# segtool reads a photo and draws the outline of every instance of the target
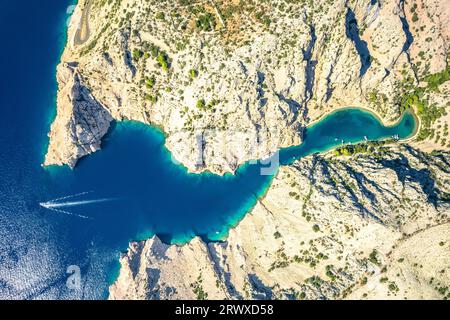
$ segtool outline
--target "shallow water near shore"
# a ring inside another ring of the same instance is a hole
[[[106,298],[109,284],[117,272],[117,263],[120,251],[126,250],[129,240],[147,238],[157,233],[165,242],[184,243],[198,235],[207,240],[219,240],[243,218],[270,186],[273,175],[261,175],[261,164],[243,164],[234,175],[189,174],[183,166],[173,164],[169,151],[164,147],[164,136],[159,130],[136,122],[118,122],[105,139],[103,150],[82,159],[74,170],[64,167],[41,168],[48,139],[49,117],[54,114],[56,93],[55,70],[61,49],[64,45],[64,25],[67,18],[66,9],[73,1],[44,1],[30,3],[25,11],[17,2],[3,3],[0,15],[3,33],[16,21],[24,21],[18,27],[17,34],[2,34],[5,44],[17,53],[13,58],[5,49],[0,58],[5,77],[1,79],[2,96],[0,138],[2,149],[0,156],[0,298],[15,298],[36,299],[40,298],[83,299]],[[384,127],[372,114],[356,109],[347,109],[331,114],[306,130],[304,144],[279,151],[282,165],[313,153],[325,151],[343,143],[363,141],[365,137],[371,140],[386,138],[396,134],[405,139],[415,131],[415,120],[411,113],[406,113],[399,123],[392,127]],[[80,266],[83,286],[78,290],[71,290],[66,285],[68,266]],[[46,203],[46,209],[39,203]]]

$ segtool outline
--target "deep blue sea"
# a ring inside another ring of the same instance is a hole
[[[55,113],[56,82],[55,69],[65,42],[65,28],[71,0],[43,0],[22,2],[4,0],[0,4],[0,29],[2,44],[0,63],[2,74],[0,81],[0,298],[31,299],[106,299],[108,286],[117,274],[119,253],[126,249],[130,240],[144,239],[157,233],[165,242],[183,243],[198,234],[207,240],[217,240],[223,237],[231,227],[237,224],[269,187],[274,175],[260,175],[262,164],[244,164],[235,175],[188,174],[184,167],[174,164],[164,144],[164,135],[155,128],[133,122],[117,123],[105,139],[103,150],[81,160],[74,170],[64,167],[41,168],[48,141],[47,134]],[[397,135],[404,139],[414,132],[415,122],[412,114],[406,114],[397,126],[386,128],[371,114],[353,108],[329,115],[306,131],[304,144],[280,151],[280,164],[288,164],[294,159],[325,150],[345,142],[363,141],[365,136],[371,140]],[[76,290],[66,287],[69,266],[79,266],[81,273],[81,287]],[[52,204],[49,209],[43,208],[40,203]]]

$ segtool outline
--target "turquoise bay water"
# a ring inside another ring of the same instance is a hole
[[[400,139],[406,139],[412,136],[417,130],[417,125],[415,117],[413,113],[408,110],[395,125],[385,127],[381,123],[372,113],[355,108],[346,108],[348,109],[339,110],[328,115],[323,118],[319,122],[307,129],[304,138],[304,142],[300,145],[282,150],[280,158],[282,164],[290,164],[294,160],[316,152],[322,152],[343,144],[363,142],[366,139],[373,141],[396,136]]]
[[[64,38],[64,30],[61,26],[68,17],[65,12],[71,1],[43,1],[29,4],[25,11],[17,2],[1,3],[0,8],[0,28],[4,42],[16,55],[5,49],[0,52],[0,61],[5,76],[0,79],[2,98],[0,124],[0,249],[0,298],[15,298],[34,299],[43,298],[82,299],[105,298],[109,282],[114,279],[119,253],[126,248],[131,239],[144,239],[156,233],[166,242],[184,243],[197,234],[210,241],[222,238],[230,228],[238,223],[270,185],[273,177],[260,175],[261,164],[246,164],[240,167],[235,175],[188,174],[183,167],[173,164],[165,147],[163,134],[156,129],[134,122],[117,123],[105,139],[103,150],[81,160],[74,170],[64,167],[41,168],[47,141],[46,135],[49,129],[49,115],[54,114],[56,89],[55,69]],[[342,143],[362,141],[366,135],[371,140],[398,135],[404,139],[413,133],[415,125],[414,117],[408,112],[396,126],[385,128],[371,114],[355,109],[347,109],[329,115],[306,131],[303,145],[280,150],[280,163],[286,164],[315,152],[324,151]],[[72,265],[80,266],[83,286],[78,290],[72,290],[66,287],[67,268]],[[44,209],[38,204],[61,198],[67,206]],[[92,200],[106,200],[101,202],[87,203]]]

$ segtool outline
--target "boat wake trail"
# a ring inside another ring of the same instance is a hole
[[[75,216],[83,219],[87,219],[92,220],[93,218],[82,215],[72,213],[64,210],[58,209],[51,207],[45,207],[45,208],[58,213],[62,213],[71,216]]]
[[[65,200],[71,199],[93,193],[90,191],[88,192],[84,192],[60,198],[55,199],[50,201],[44,202],[39,203],[40,206],[51,211],[81,218],[86,219],[93,219],[87,216],[73,213],[62,209],[63,208],[73,207],[85,205],[94,204],[112,201],[117,199],[111,198],[107,198],[87,200],[69,201],[62,201]]]
[[[88,192],[84,192],[76,194],[63,197],[52,200],[47,202],[48,203],[56,203],[56,202],[64,200],[73,198],[78,197],[92,193],[94,192],[92,191],[86,191]]]
[[[65,202],[59,203],[51,202],[41,203],[40,205],[45,208],[49,209],[50,208],[57,208],[70,207],[83,205],[99,203],[106,202],[114,200],[115,199],[111,199],[105,198],[106,199],[89,200],[79,201]]]

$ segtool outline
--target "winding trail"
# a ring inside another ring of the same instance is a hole
[[[76,32],[74,40],[74,45],[77,46],[83,45],[89,38],[90,36],[89,19],[90,11],[93,1],[94,0],[88,0],[86,3],[85,7],[83,10],[81,20]]]

